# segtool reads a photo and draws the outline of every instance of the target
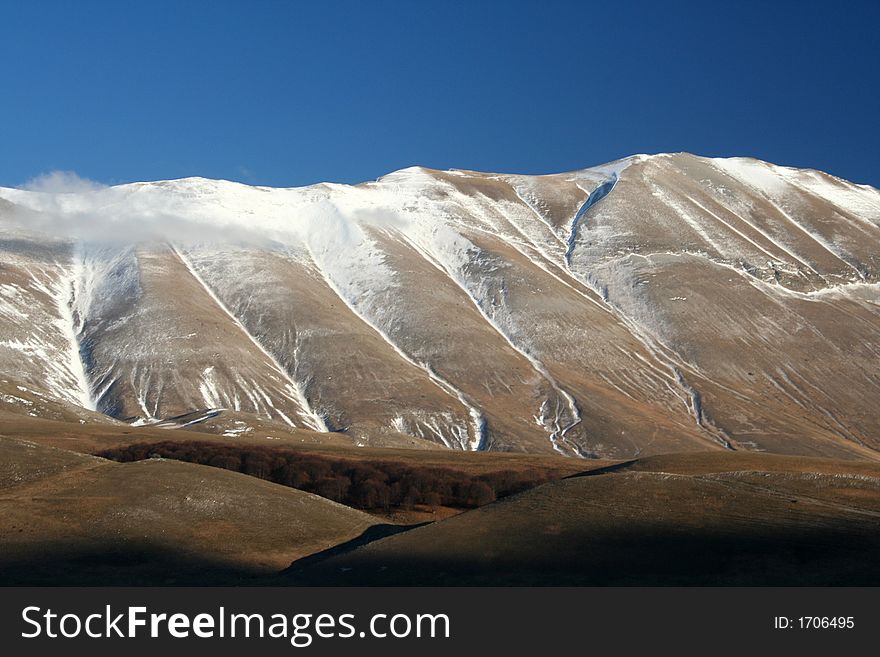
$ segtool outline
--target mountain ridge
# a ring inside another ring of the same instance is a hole
[[[594,170],[628,160],[643,160],[658,157],[672,157],[679,156],[692,157],[710,160],[739,160],[757,163],[791,171],[819,174],[850,185],[880,192],[878,187],[869,183],[858,183],[816,167],[804,167],[777,164],[756,156],[744,155],[722,156],[704,156],[688,151],[665,151],[653,153],[636,153],[600,164],[555,172],[543,173],[492,172],[454,167],[445,169],[415,164],[390,171],[375,178],[353,183],[345,183],[329,180],[324,180],[303,185],[280,186],[253,184],[237,180],[196,175],[150,180],[135,180],[121,183],[107,184],[91,181],[87,181],[96,186],[89,191],[98,191],[102,189],[178,182],[225,183],[264,190],[297,190],[326,185],[335,185],[347,187],[358,187],[381,181],[385,177],[409,171],[421,171],[431,173],[455,173],[467,175],[506,176],[518,176],[538,178],[575,174],[586,171]],[[0,191],[41,191],[26,184],[17,186],[0,186]],[[56,193],[77,193],[83,190],[56,191]]]

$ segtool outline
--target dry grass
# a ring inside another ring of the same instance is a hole
[[[276,571],[295,559],[352,539],[379,522],[374,517],[303,492],[224,470],[165,460],[121,464],[0,437],[0,460],[3,464],[4,484],[0,497],[0,583],[208,583]],[[28,471],[28,477],[10,482],[9,472]]]
[[[877,465],[817,459],[755,455],[669,455],[550,483],[467,513],[375,542],[305,569],[293,566],[285,581],[299,583],[414,585],[804,585],[877,585],[880,577],[875,555],[880,545],[880,469]]]

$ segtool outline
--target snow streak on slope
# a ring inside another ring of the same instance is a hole
[[[115,323],[119,317],[119,309],[126,301],[139,298],[142,293],[133,245],[77,243],[74,252],[77,274],[72,283],[71,313],[74,330],[78,339],[78,352],[92,391],[92,399],[96,410],[110,414],[117,401],[107,394],[120,378],[112,365],[102,368],[95,368],[93,353],[95,338],[93,332],[96,327]],[[115,353],[114,360],[118,359],[121,354]]]
[[[518,346],[485,309],[483,302],[484,297],[475,296],[461,275],[461,270],[455,271],[450,269],[437,258],[438,254],[429,252],[406,237],[408,243],[437,269],[452,280],[467,296],[484,319],[501,338],[515,351],[526,359],[535,371],[547,381],[555,392],[565,399],[571,419],[566,422],[557,402],[552,418],[546,414],[548,405],[546,401],[541,404],[539,415],[536,420],[540,426],[551,425],[550,440],[555,450],[561,453],[566,453],[561,444],[570,430],[581,422],[580,412],[573,397],[562,389],[543,364],[525,349]],[[566,445],[572,451],[578,453],[576,446]]]
[[[72,257],[71,272],[59,280],[56,292],[56,299],[60,316],[59,326],[68,340],[69,348],[68,354],[69,368],[77,383],[77,397],[81,406],[89,410],[96,410],[96,400],[92,392],[83,363],[79,336],[82,326],[81,319],[73,315],[73,310],[76,306],[76,293],[82,274],[82,255],[78,246],[74,246]]]
[[[728,436],[705,416],[700,393],[685,380],[681,370],[682,364],[671,355],[672,351],[666,347],[609,299],[607,287],[597,284],[594,273],[581,273],[573,268],[572,258],[577,242],[578,230],[587,213],[610,194],[618,183],[620,175],[627,167],[629,163],[611,171],[611,177],[599,185],[591,192],[572,220],[565,258],[566,267],[586,285],[602,298],[620,320],[639,341],[656,361],[666,367],[668,372],[659,371],[655,365],[646,362],[646,366],[673,382],[674,386],[669,387],[683,402],[688,411],[693,417],[698,427],[705,430],[713,439],[727,449],[734,449]]]
[[[566,252],[568,247],[568,242],[560,237],[531,200],[527,199],[512,181],[507,182],[523,205],[543,224],[549,228],[555,242],[548,245],[535,238],[527,233],[524,226],[517,222],[513,212],[509,213],[507,217],[510,224],[528,243],[541,257],[541,259],[534,258],[515,240],[511,240],[511,245],[526,258],[559,282],[602,311],[610,313],[612,309],[604,302],[603,295],[594,286],[586,282],[573,272],[567,260]],[[561,249],[559,260],[553,255],[552,251],[557,244]]]
[[[561,453],[582,455],[580,447],[566,441],[566,434],[581,422],[580,412],[574,397],[562,388],[540,360],[514,336],[513,326],[514,320],[501,295],[492,294],[493,279],[492,273],[482,268],[491,268],[478,247],[461,235],[441,224],[412,227],[400,238],[463,292],[482,318],[507,345],[526,360],[537,374],[548,383],[557,396],[555,400],[544,400],[534,418],[539,426],[548,430],[550,442],[555,450]],[[484,224],[491,225],[492,220],[483,210],[479,202],[460,193],[449,185],[443,185],[444,191],[467,216],[481,219]],[[526,256],[531,261],[544,269],[539,263]],[[560,397],[564,403],[564,408],[559,402]]]
[[[586,455],[581,446],[567,439],[569,432],[582,422],[580,409],[574,396],[562,387],[535,352],[540,349],[529,336],[528,319],[519,316],[507,303],[503,260],[484,252],[463,235],[476,231],[490,236],[494,240],[509,233],[511,227],[528,242],[523,244],[515,235],[503,240],[506,245],[512,247],[530,263],[604,312],[609,310],[591,292],[581,289],[582,283],[575,277],[546,250],[555,248],[530,237],[512,216],[521,212],[520,205],[511,199],[490,198],[479,192],[463,193],[452,184],[435,182],[431,185],[449,201],[432,209],[438,216],[438,221],[408,226],[401,238],[459,288],[477,309],[481,317],[505,343],[528,362],[539,378],[548,384],[554,394],[542,402],[533,418],[537,424],[548,431],[551,443],[556,451],[568,454]],[[486,180],[499,182],[534,214],[548,230],[550,236],[564,246],[549,223],[521,196],[510,176],[487,176]],[[601,180],[628,166],[629,161],[623,161],[583,177],[591,180],[597,177]],[[534,336],[542,344],[548,336]],[[562,277],[553,270],[558,269]]]
[[[329,430],[323,418],[312,409],[299,383],[292,378],[274,356],[267,351],[250,333],[232,312],[221,301],[193,267],[189,261],[176,246],[172,245],[172,249],[177,256],[210,297],[217,305],[233,322],[270,362],[287,383],[288,390],[301,409],[300,415],[307,427],[317,431],[328,432]],[[292,426],[296,425],[276,407],[275,411]],[[267,403],[271,405],[271,400],[267,399]],[[216,398],[216,394],[212,396]]]
[[[570,262],[571,250],[561,264],[556,263],[531,240],[523,228],[517,225],[517,212],[512,208],[508,208],[503,212],[510,223],[518,233],[535,245],[535,249],[579,287],[574,287],[551,272],[537,260],[529,255],[515,241],[511,244],[533,262],[585,299],[602,307],[605,312],[611,312],[643,346],[655,362],[650,362],[637,354],[632,354],[644,368],[654,374],[654,379],[676,396],[694,419],[696,425],[714,441],[727,448],[732,448],[729,439],[704,415],[700,393],[685,380],[681,370],[682,366],[671,355],[671,351],[657,344],[656,340],[607,298],[607,291],[597,284],[595,273],[588,270],[586,274],[574,271]],[[641,156],[627,159],[604,168],[600,173],[608,177],[597,185],[592,193],[582,188],[581,181],[577,180],[577,186],[589,199],[580,206],[575,219],[570,225],[575,228],[582,223],[588,210],[594,207],[612,191],[621,173],[634,162],[640,162],[649,158]],[[539,211],[517,191],[517,196],[531,212],[541,218]],[[602,298],[605,303],[600,305],[598,298]],[[502,202],[496,201],[496,205],[503,207]],[[577,240],[573,236],[571,246]],[[550,225],[543,219],[544,226]]]
[[[570,266],[573,253],[576,245],[579,225],[588,211],[612,191],[618,180],[618,175],[615,171],[609,179],[597,187],[589,196],[583,205],[572,220],[565,256],[566,263]]]
[[[62,399],[69,400],[88,410],[96,410],[90,385],[83,366],[79,341],[79,324],[72,311],[76,301],[76,287],[80,277],[81,263],[78,252],[74,251],[70,262],[56,261],[51,270],[41,267],[30,272],[30,288],[43,294],[53,302],[55,308],[45,309],[51,313],[48,325],[39,327],[31,326],[31,330],[55,333],[63,346],[61,353],[53,353],[48,340],[42,342],[36,334],[23,343],[8,341],[2,346],[18,346],[22,354],[27,354],[27,360],[35,359],[45,365],[47,370],[45,378],[38,383],[47,387],[50,392]],[[22,301],[25,290],[9,286],[9,294]],[[38,311],[39,305],[35,300],[28,304],[30,312]],[[28,312],[18,311],[22,320],[31,319]],[[21,363],[22,370],[27,364]]]
[[[350,299],[331,276],[327,272],[324,258],[319,258],[309,245],[309,255],[314,266],[326,284],[349,309],[356,316],[379,335],[400,357],[410,364],[423,370],[434,384],[459,402],[465,408],[472,420],[472,432],[469,437],[467,430],[460,430],[455,426],[450,427],[455,439],[455,444],[449,440],[439,427],[429,425],[429,429],[439,437],[446,446],[451,448],[456,447],[466,450],[476,451],[486,449],[486,424],[483,414],[467,397],[464,393],[434,371],[428,363],[420,362],[408,354],[383,330],[360,309],[357,302]],[[406,428],[404,420],[401,418],[393,427],[399,431]]]
[[[700,408],[699,393],[685,382],[678,368],[669,357],[660,353],[658,347],[651,338],[647,335],[618,308],[603,298],[605,294],[597,287],[589,277],[582,277],[573,271],[563,257],[561,265],[541,247],[540,243],[531,238],[516,220],[517,213],[509,208],[507,217],[514,229],[527,240],[532,247],[540,254],[543,260],[533,257],[515,241],[511,241],[511,245],[537,266],[582,298],[607,313],[615,315],[628,329],[631,335],[640,341],[648,353],[668,369],[661,369],[657,364],[650,362],[637,353],[623,352],[637,359],[644,368],[655,375],[653,378],[660,383],[684,404],[689,413],[695,417],[698,426],[705,429],[709,424],[700,412],[693,410]],[[535,206],[514,188],[519,199],[544,224],[550,226]],[[604,374],[599,376],[616,390],[631,399],[636,399],[610,380]],[[567,243],[553,233],[563,248]],[[709,427],[713,433],[719,433],[715,427]],[[721,444],[729,446],[727,440],[720,440]],[[555,273],[549,267],[557,268],[560,274]],[[542,405],[542,417],[546,406]]]
[[[851,255],[831,242],[814,229],[805,225],[791,214],[785,207],[785,199],[790,193],[792,188],[800,187],[792,170],[782,167],[777,167],[761,162],[738,158],[722,159],[718,158],[711,161],[715,167],[741,182],[749,186],[763,196],[783,219],[834,258],[854,272],[858,280],[865,280],[865,274]],[[811,189],[817,189],[815,183]]]

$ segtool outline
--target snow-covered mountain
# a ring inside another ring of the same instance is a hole
[[[663,452],[726,448],[834,456],[875,455],[880,439],[880,191],[819,172],[780,167],[752,159],[713,159],[677,154],[631,157],[603,166],[545,177],[409,168],[358,186],[323,184],[303,188],[273,189],[205,179],[187,179],[53,193],[0,188],[0,411],[76,421],[193,426],[224,415],[216,430],[233,436],[255,426],[341,433],[358,444],[405,444],[407,435],[456,449],[518,450],[620,458]]]

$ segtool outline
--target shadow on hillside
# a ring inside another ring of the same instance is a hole
[[[563,477],[563,479],[571,479],[608,474],[626,470],[638,462],[638,458],[629,460],[603,467],[576,473]]]
[[[12,559],[0,557],[0,586],[228,586],[260,584],[265,574],[228,564],[176,553],[172,550],[153,547],[134,548],[114,547],[106,549],[45,549],[27,558]]]
[[[875,558],[880,548],[880,527],[871,519],[860,527],[846,526],[816,530],[781,531],[770,528],[736,533],[717,527],[697,531],[658,526],[622,527],[609,531],[586,526],[556,536],[538,532],[513,539],[503,532],[461,536],[431,534],[431,526],[410,534],[405,533],[420,526],[377,525],[348,542],[299,560],[282,572],[273,574],[175,552],[172,548],[151,546],[78,549],[48,547],[30,557],[17,560],[0,556],[0,586],[597,586],[880,586],[880,565]]]
[[[172,549],[153,546],[128,546],[103,549],[71,548],[49,544],[30,557],[15,559],[0,557],[0,586],[259,586],[276,584],[279,575],[176,552]],[[296,561],[287,571],[294,573],[311,568],[331,557],[343,555],[373,541],[388,537],[428,523],[411,525],[380,524],[372,526],[353,539]]]
[[[694,534],[667,528],[617,531],[593,534],[586,527],[580,535],[566,535],[567,546],[545,535],[535,535],[533,549],[526,554],[509,551],[502,536],[488,545],[484,542],[437,544],[437,536],[416,545],[394,545],[396,540],[353,552],[342,558],[328,558],[309,567],[292,567],[280,575],[278,584],[328,586],[880,586],[880,567],[875,558],[880,545],[880,535],[845,529],[819,531],[726,533],[718,530]]]
[[[302,558],[292,563],[282,574],[296,577],[298,573],[305,572],[330,558],[343,555],[372,542],[432,523],[425,522],[412,525],[400,525],[386,524],[374,525],[365,530],[362,534],[350,540],[327,549]]]

